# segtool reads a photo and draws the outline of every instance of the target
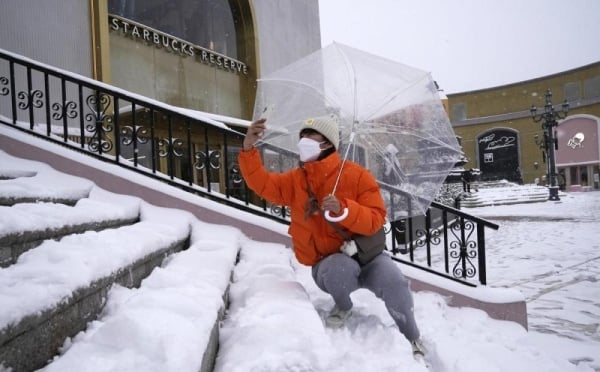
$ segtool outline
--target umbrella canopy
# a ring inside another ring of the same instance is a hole
[[[408,215],[424,214],[435,197],[448,174],[460,157],[461,150],[434,83],[429,73],[403,64],[380,57],[338,43],[334,43],[258,80],[257,96],[254,111],[254,118],[267,117],[267,129],[261,143],[296,153],[299,130],[305,120],[309,118],[332,114],[338,116],[340,132],[340,151],[344,159],[355,161],[369,169],[381,184],[390,220]],[[391,196],[398,192],[411,197],[397,198]]]

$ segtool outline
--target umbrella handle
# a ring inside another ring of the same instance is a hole
[[[345,206],[344,211],[341,216],[335,217],[331,216],[331,215],[329,210],[325,211],[324,215],[327,220],[331,222],[339,222],[345,219],[348,215],[348,208],[346,207]]]

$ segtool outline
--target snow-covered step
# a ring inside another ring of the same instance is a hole
[[[304,288],[296,279],[291,262],[293,253],[282,245],[250,241],[242,245],[239,262],[234,271],[234,276],[230,291],[232,299],[225,319],[221,327],[220,344],[215,370],[220,372],[265,371],[324,371],[329,369],[324,362],[333,346],[330,342],[320,317],[311,302]],[[261,356],[249,355],[247,345],[261,345]]]
[[[45,164],[34,161],[30,161],[14,157],[0,150],[0,205],[12,205],[16,203],[45,201],[73,205],[79,200],[87,197],[94,185],[91,181],[78,177],[68,175],[57,171]]]
[[[548,189],[544,187],[535,185],[520,185],[504,181],[493,183],[481,183],[476,187],[472,186],[471,190],[478,190],[468,194],[461,202],[461,206],[468,208],[497,205],[505,205],[538,202],[543,202],[548,200]]]
[[[143,279],[170,254],[185,248],[189,245],[191,215],[184,212],[155,207],[142,203],[140,213],[141,221],[133,225],[99,232],[89,231],[82,234],[70,235],[59,241],[47,240],[37,248],[24,253],[14,265],[0,270],[0,361],[17,370],[29,370],[40,367],[55,354],[66,337],[71,336],[84,329],[87,323],[95,318],[106,301],[106,294],[113,282],[129,287],[138,286]]]
[[[88,329],[65,343],[62,354],[41,371],[47,372],[60,371],[108,371],[131,372],[143,371],[182,372],[212,371],[218,340],[218,325],[224,312],[227,291],[238,251],[240,235],[239,230],[226,226],[210,225],[197,222],[192,224],[194,243],[188,250],[175,254],[143,281],[139,289],[132,289],[116,286],[109,292],[106,306],[98,320],[92,322]]]
[[[409,343],[404,338],[387,312],[383,303],[370,292],[361,289],[351,295],[355,303],[353,313],[341,329],[325,328],[323,319],[334,304],[330,296],[318,289],[311,276],[311,268],[300,264],[293,258],[291,250],[281,245],[256,242],[248,242],[242,246],[239,263],[234,270],[234,276],[230,291],[230,305],[221,329],[220,347],[214,372],[230,372],[263,371],[268,372],[291,371],[390,371],[427,372],[426,367],[413,359]]]
[[[58,239],[66,235],[84,232],[90,230],[98,231],[103,229],[117,227],[133,223],[139,220],[140,199],[114,194],[94,188],[88,198],[80,199],[74,206],[52,203],[21,203],[10,206],[0,206],[0,267],[5,267],[15,262],[22,253],[39,245],[46,239]]]

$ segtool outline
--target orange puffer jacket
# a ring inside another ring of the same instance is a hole
[[[338,252],[345,239],[317,212],[305,218],[306,203],[309,198],[307,190],[307,176],[313,193],[319,202],[332,192],[342,161],[337,152],[320,161],[304,163],[304,169],[297,168],[285,173],[270,173],[263,166],[258,150],[253,149],[249,151],[242,151],[239,156],[239,162],[242,174],[248,186],[264,199],[274,203],[289,206],[291,210],[291,223],[288,231],[292,238],[294,252],[298,261],[303,264],[312,266],[325,256]],[[356,234],[369,235],[374,234],[384,223],[386,211],[379,187],[370,172],[356,163],[346,161],[335,195],[341,201],[342,208],[348,208],[349,215],[337,224],[349,235]]]

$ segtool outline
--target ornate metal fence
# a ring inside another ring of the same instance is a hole
[[[271,205],[258,197],[244,185],[237,163],[237,155],[241,148],[243,134],[211,119],[208,115],[167,105],[96,81],[44,65],[0,50],[0,122],[4,124],[97,158],[135,171],[221,203],[288,224],[289,211],[281,206]],[[434,202],[425,216],[400,218],[389,223],[387,228],[390,253],[396,260],[468,285],[486,284],[484,228],[498,229],[497,225],[450,207]],[[264,148],[263,155],[266,165],[272,172],[284,168],[285,164],[297,161],[294,154],[274,148]],[[380,185],[388,197],[410,199],[408,195],[385,185]],[[410,211],[404,211],[406,216],[411,216]]]

